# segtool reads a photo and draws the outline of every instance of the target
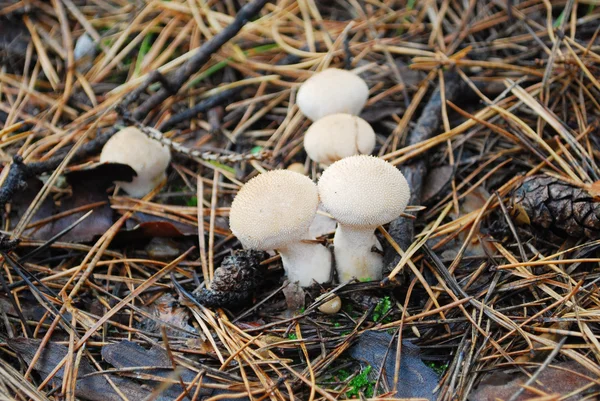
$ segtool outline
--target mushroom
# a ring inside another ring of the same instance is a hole
[[[334,231],[337,224],[335,220],[323,213],[324,211],[320,202],[316,214],[309,228],[309,238],[316,238],[330,233]],[[287,170],[296,172],[306,176],[305,169],[303,163],[293,163],[287,167]]]
[[[300,174],[305,175],[305,169],[304,164],[297,162],[290,164],[287,168],[287,170],[295,172]]]
[[[308,177],[289,170],[274,170],[262,174],[250,180],[240,189],[231,206],[230,215],[230,229],[245,248],[257,250],[276,250],[280,253],[284,269],[290,282],[299,282],[300,286],[306,287],[311,285],[313,280],[322,283],[329,280],[331,271],[331,252],[321,244],[309,241],[309,228],[315,216],[319,202],[317,187]]]
[[[334,68],[330,68],[314,74],[301,85],[297,95],[297,103],[302,113],[310,119],[316,121],[325,116],[337,113],[346,113],[357,115],[361,112],[368,98],[369,90],[365,81],[355,74],[349,71]]]
[[[336,314],[341,309],[342,303],[341,298],[336,295],[330,299],[319,306],[318,309],[321,312],[325,314]]]
[[[374,131],[370,125],[366,121],[359,117],[354,115],[343,113],[339,113],[326,116],[313,123],[306,132],[304,139],[304,147],[306,152],[311,159],[316,162],[328,165],[342,158],[358,154],[369,154],[374,150],[376,140]]]
[[[339,222],[334,237],[334,251],[338,275],[340,282],[345,282],[355,277],[359,279],[378,280],[382,278],[383,263],[382,256],[382,248],[374,233],[376,228],[395,219],[406,209],[410,196],[410,190],[407,181],[397,168],[385,161],[376,157],[364,155],[356,155],[337,161],[324,171],[318,183],[319,194],[324,208]]]
[[[111,137],[104,146],[100,156],[100,162],[105,163],[118,163],[128,165],[134,169],[137,175],[131,182],[115,181],[118,185],[130,195],[134,197],[143,197],[155,188],[160,182],[166,178],[166,170],[170,162],[170,151],[168,147],[148,137],[136,127],[128,127],[121,130]]]

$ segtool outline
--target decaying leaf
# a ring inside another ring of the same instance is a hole
[[[575,362],[559,362],[551,365],[540,373],[537,380],[530,386],[536,389],[554,397],[551,399],[559,399],[567,401],[574,401],[586,399],[586,395],[598,390],[597,386],[577,392],[596,380],[596,376]],[[510,374],[499,371],[487,376],[469,398],[470,401],[488,401],[507,400],[513,396],[529,378],[520,372]],[[526,389],[515,401],[525,401],[536,397],[540,394]]]
[[[434,390],[438,384],[439,378],[435,372],[421,361],[419,347],[407,341],[403,341],[402,346],[400,363],[399,380],[395,396],[401,398],[420,398],[430,400],[435,400]],[[394,384],[395,360],[395,345],[388,351],[392,335],[387,332],[380,332],[368,331],[361,334],[358,341],[350,350],[350,355],[355,359],[372,366],[372,371],[376,374],[383,365],[385,372],[384,377],[390,387]],[[387,353],[387,358],[384,358]]]
[[[112,180],[130,180],[135,172],[127,165],[108,163],[70,172],[65,174],[66,182],[71,186],[71,195],[60,199],[60,203],[55,204],[50,196],[46,198],[30,223],[31,228],[25,231],[25,235],[37,240],[48,240],[75,222],[91,209],[93,213],[61,238],[61,241],[70,242],[88,242],[105,233],[113,225],[113,212],[110,206],[107,190],[112,184]],[[28,187],[13,205],[17,215],[12,223],[16,224],[42,187],[42,182],[37,179],[28,179]],[[51,217],[61,213],[67,214],[57,219],[51,219]],[[82,209],[74,213],[68,212],[76,209]]]
[[[166,329],[167,335],[177,337],[192,337],[192,333],[196,333],[196,329],[188,324],[189,316],[188,308],[181,307],[171,294],[164,294],[145,309],[156,319],[144,318],[140,323],[140,327],[145,331],[153,333],[160,333],[162,323],[167,323]],[[178,327],[183,330],[177,330]]]
[[[423,183],[422,195],[422,199],[423,203],[426,203],[437,195],[451,180],[454,169],[455,168],[449,165],[445,165],[431,169]]]

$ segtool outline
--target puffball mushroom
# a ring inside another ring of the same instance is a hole
[[[410,189],[404,176],[396,167],[379,158],[366,155],[358,155],[342,159],[334,163],[323,172],[318,184],[319,193],[324,208],[339,222],[334,237],[334,251],[338,275],[340,282],[345,282],[355,277],[359,279],[378,280],[382,278],[383,262],[381,253],[382,248],[374,233],[376,228],[395,219],[406,209],[410,196]]]
[[[316,162],[328,165],[342,158],[358,154],[370,154],[374,149],[376,140],[375,133],[369,123],[357,116],[344,113],[339,113],[326,116],[313,123],[306,132],[304,139],[304,147],[306,152],[311,159]]]
[[[230,229],[246,248],[258,250],[276,250],[280,253],[284,269],[290,282],[299,282],[300,286],[306,287],[311,285],[313,280],[322,283],[329,280],[331,271],[331,252],[321,244],[302,240],[309,240],[309,228],[315,216],[319,201],[317,187],[308,177],[289,170],[273,170],[253,178],[242,187],[234,199],[230,212]]]
[[[360,114],[369,96],[369,90],[365,81],[355,74],[349,71],[334,68],[330,68],[314,74],[301,85],[297,95],[297,103],[302,113],[311,120],[316,121],[328,115],[339,113],[346,113],[356,115]]]
[[[336,314],[341,309],[342,303],[341,299],[339,296],[335,295],[334,297],[320,305],[318,308],[319,311],[325,314]]]
[[[169,148],[155,140],[149,138],[136,127],[128,127],[119,131],[107,141],[102,150],[100,157],[100,162],[127,164],[135,170],[137,176],[130,182],[115,181],[119,186],[130,195],[134,197],[143,197],[155,188],[162,180],[166,178],[166,170],[169,165],[171,156]]]

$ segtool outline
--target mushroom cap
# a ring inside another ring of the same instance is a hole
[[[291,242],[298,241],[307,237],[309,227],[316,214],[318,203],[318,194],[317,187],[308,177],[289,170],[275,170],[262,174],[248,181],[240,190],[233,201],[230,212],[230,227],[233,233],[240,241],[244,247],[257,250],[270,250],[284,248]]]
[[[319,311],[325,314],[336,314],[340,310],[342,305],[342,301],[340,297],[336,295],[334,297],[320,305],[318,308]]]
[[[357,155],[345,158],[334,163],[323,172],[318,184],[319,194],[324,207],[340,224],[361,227],[376,227],[389,222],[398,217],[405,209],[408,204],[410,196],[410,189],[404,176],[395,166],[377,157],[365,155]]]
[[[166,176],[165,171],[169,165],[171,156],[169,148],[155,140],[149,138],[136,127],[128,127],[119,131],[107,141],[102,150],[100,157],[100,162],[104,162],[125,164],[131,166],[135,171],[137,175],[131,182],[127,182],[115,181],[130,195],[136,197],[142,197],[148,193],[158,185]]]
[[[314,74],[301,85],[297,95],[297,103],[302,113],[310,119],[316,121],[325,116],[337,113],[346,113],[356,115],[360,114],[369,96],[369,90],[365,81],[355,74],[349,71],[334,68],[330,68]]]
[[[287,170],[292,171],[303,175],[307,175],[305,173],[305,168],[304,164],[297,162],[290,164],[287,168]]]
[[[374,149],[376,140],[375,133],[371,126],[363,119],[354,115],[343,113],[336,113],[322,118],[312,124],[307,131],[304,138],[304,147],[308,155],[312,160],[320,163],[329,164],[346,157],[358,154],[370,154]]]

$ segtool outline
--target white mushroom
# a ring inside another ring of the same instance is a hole
[[[339,113],[326,116],[313,123],[306,132],[304,139],[304,147],[306,152],[311,159],[316,162],[328,165],[342,158],[358,154],[370,154],[374,149],[376,140],[375,133],[371,126],[366,121],[359,117],[354,115],[343,113]]]
[[[346,113],[356,115],[360,114],[368,98],[369,94],[368,86],[362,79],[352,72],[340,69],[330,68],[314,74],[301,85],[297,95],[297,103],[302,113],[310,119],[316,121],[325,116],[338,113]]]
[[[334,219],[324,214],[323,209],[321,204],[319,202],[317,213],[311,223],[309,230],[309,238],[316,238],[330,233],[334,231],[337,224]],[[293,163],[287,167],[287,170],[296,172],[303,175],[306,175],[304,165],[301,163]]]
[[[169,148],[156,141],[149,138],[136,127],[128,127],[119,131],[107,141],[102,150],[100,157],[100,162],[117,163],[125,164],[131,166],[135,171],[137,175],[132,182],[115,181],[119,186],[130,195],[134,197],[143,197],[155,188],[160,182],[166,178],[166,170],[169,165],[171,156]]]
[[[302,287],[310,286],[314,280],[320,283],[329,281],[331,270],[331,255],[328,249],[318,243],[303,240],[309,240],[309,227],[315,216],[318,204],[318,193],[316,185],[306,176],[287,170],[274,170],[260,175],[247,182],[238,193],[231,206],[230,217],[230,227],[233,233],[240,241],[244,247],[257,250],[277,250],[281,255],[283,266],[290,282],[298,282]]]
[[[410,190],[407,181],[397,168],[385,161],[374,156],[358,155],[345,158],[332,164],[323,174],[318,183],[319,193],[323,206],[338,222],[334,238],[335,259],[340,282],[346,282],[354,277],[360,279],[377,280],[382,278],[383,263],[381,254],[382,248],[374,233],[376,228],[395,219],[406,209],[410,196]]]

